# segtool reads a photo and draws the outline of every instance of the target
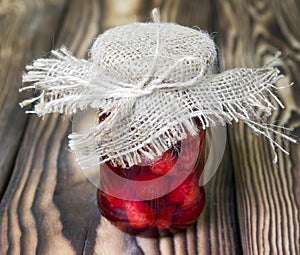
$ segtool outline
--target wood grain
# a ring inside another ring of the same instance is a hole
[[[286,76],[279,85],[295,81],[295,85],[279,93],[287,107],[271,118],[278,124],[296,128],[293,134],[300,137],[299,116],[300,88],[299,61],[300,55],[299,13],[299,0],[278,1],[200,0],[128,0],[73,0],[69,1],[47,0],[40,1],[2,0],[0,4],[0,50],[0,77],[1,81],[0,108],[0,194],[6,190],[0,204],[0,254],[42,254],[61,255],[78,254],[94,255],[145,254],[181,255],[212,254],[299,254],[300,162],[300,145],[283,144],[292,154],[288,157],[279,152],[279,167],[272,164],[272,153],[265,139],[255,136],[242,126],[236,124],[229,132],[230,138],[223,160],[217,173],[205,187],[207,200],[205,208],[198,221],[185,232],[164,238],[144,238],[132,236],[119,231],[100,215],[96,201],[96,189],[87,179],[76,163],[73,155],[68,151],[67,136],[71,131],[70,118],[57,115],[49,115],[42,120],[35,116],[26,117],[23,111],[19,109],[17,90],[25,64],[48,53],[50,48],[66,45],[77,57],[84,57],[97,34],[109,28],[134,21],[149,21],[152,7],[160,7],[162,20],[174,22],[191,27],[196,26],[214,35],[220,48],[221,70],[238,66],[250,66],[263,65],[272,59],[272,54],[279,48],[286,56],[277,63]]]
[[[31,116],[27,126],[26,131],[19,150],[14,169],[7,191],[1,202],[0,213],[0,254],[83,254],[89,254],[93,243],[95,232],[94,230],[99,221],[99,215],[95,201],[95,189],[87,180],[83,173],[76,165],[73,157],[67,149],[66,138],[70,130],[70,122],[68,118],[63,119],[59,116],[53,115],[40,120],[35,116]],[[51,35],[46,35],[44,48],[39,50],[39,56],[50,50],[47,46],[52,44],[55,35],[58,47],[63,43],[80,57],[84,56],[93,39],[98,33],[98,24],[100,17],[99,5],[98,1],[72,1],[66,6],[64,19],[60,20],[60,28]],[[34,12],[34,9],[29,9],[28,12]],[[52,18],[59,19],[54,14]]]
[[[0,28],[0,61],[1,65],[0,74],[1,87],[0,102],[0,139],[1,143],[0,150],[0,198],[2,197],[12,170],[20,142],[25,129],[27,117],[18,105],[19,97],[17,90],[21,83],[21,76],[26,64],[39,54],[47,52],[51,47],[54,39],[53,36],[57,29],[64,6],[64,1],[45,1],[37,6],[33,1],[12,1],[9,3],[3,0],[0,4],[1,23]]]
[[[237,190],[237,207],[244,254],[299,254],[299,184],[300,170],[299,165],[300,149],[299,145],[281,143],[292,154],[288,156],[277,150],[279,157],[278,165],[272,164],[271,160],[273,156],[269,144],[261,137],[257,137],[244,127],[236,125],[230,132],[230,141],[234,163],[235,183]],[[299,21],[299,1],[288,0],[283,3],[279,1],[236,1],[218,1],[217,19],[218,41],[220,46],[222,59],[222,70],[236,66],[256,66],[265,64],[272,59],[272,54],[278,50],[282,51],[285,57],[279,60],[277,64],[287,77],[277,85],[289,84],[294,81],[295,85],[278,93],[287,107],[272,116],[272,121],[277,124],[295,128],[294,134],[299,137],[300,113],[299,97],[300,86],[299,66],[300,61],[299,32],[293,25]]]

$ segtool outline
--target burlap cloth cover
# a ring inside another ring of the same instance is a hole
[[[79,165],[85,169],[96,163],[93,161],[96,157],[99,165],[109,160],[116,164],[127,167],[137,164],[144,158],[152,159],[160,155],[189,134],[195,135],[199,129],[192,120],[196,117],[200,119],[203,129],[213,126],[242,121],[256,133],[264,135],[270,142],[272,147],[277,146],[287,153],[276,141],[282,137],[295,143],[295,140],[284,134],[283,128],[269,124],[268,118],[278,105],[284,107],[276,95],[272,91],[277,88],[273,84],[282,77],[277,69],[271,66],[265,66],[257,68],[237,68],[216,74],[217,53],[215,44],[208,34],[198,29],[194,29],[170,23],[162,23],[157,20],[153,23],[134,23],[117,27],[109,30],[97,37],[90,51],[90,58],[87,60],[75,58],[65,47],[52,51],[52,57],[38,59],[26,67],[27,72],[23,76],[24,87],[20,91],[34,89],[40,92],[38,96],[21,102],[21,107],[36,102],[33,112],[41,116],[47,113],[56,112],[70,114],[89,108],[101,109],[101,114],[106,116],[103,121],[84,134],[71,133],[69,147],[76,152]]]

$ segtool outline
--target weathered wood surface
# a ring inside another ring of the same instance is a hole
[[[292,153],[289,157],[280,153],[278,167],[272,164],[272,154],[268,143],[263,139],[252,134],[240,124],[229,130],[229,141],[224,159],[217,174],[206,187],[207,201],[205,209],[196,224],[183,233],[171,237],[157,238],[141,238],[122,233],[100,216],[96,203],[96,189],[86,178],[74,161],[74,157],[67,149],[67,134],[72,130],[69,118],[56,115],[48,116],[43,120],[33,116],[27,117],[18,106],[19,97],[17,90],[25,64],[30,62],[33,58],[43,56],[51,49],[64,44],[78,57],[84,57],[95,36],[108,28],[133,21],[148,21],[152,7],[160,7],[162,20],[176,22],[188,26],[197,26],[213,34],[220,48],[220,70],[240,66],[254,66],[266,64],[278,48],[287,56],[278,63],[286,77],[284,84],[294,81],[295,85],[281,92],[280,96],[287,107],[273,118],[277,124],[295,128],[294,134],[300,137],[300,120],[299,116],[300,88],[299,62],[300,54],[300,33],[298,29],[300,11],[299,0],[274,1],[169,0],[161,1],[128,0],[84,1],[75,0],[67,1],[50,0],[38,1],[22,0],[9,1],[1,0],[0,5],[0,81],[0,145],[0,254],[89,254],[102,255],[134,254],[299,254],[300,162],[300,145],[283,145]]]
[[[284,144],[280,142],[291,153],[290,157],[277,150],[280,160],[278,167],[272,163],[272,152],[268,143],[263,138],[254,136],[249,130],[241,126],[235,126],[230,132],[230,145],[232,153],[237,199],[237,208],[243,251],[247,254],[300,254],[299,218],[300,194],[299,190],[300,184],[300,146],[293,144]],[[294,81],[295,85],[278,93],[287,108],[272,116],[272,120],[275,124],[295,128],[294,134],[299,138],[300,124],[300,105],[299,101],[300,89],[300,34],[294,23],[300,21],[300,3],[296,0],[292,0],[283,2],[279,0],[267,1],[232,1],[228,2],[219,0],[218,4],[216,29],[219,33],[218,37],[219,45],[221,50],[222,68],[229,68],[237,66],[255,66],[267,64],[276,50],[284,52],[285,57],[276,63],[287,77],[277,85],[289,84]],[[231,15],[235,13],[243,15]]]

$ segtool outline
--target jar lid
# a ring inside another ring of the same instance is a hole
[[[97,37],[90,51],[91,60],[98,66],[94,68],[102,68],[101,72],[107,72],[108,75],[120,81],[140,87],[147,86],[152,80],[162,79],[159,83],[169,83],[186,82],[200,75],[205,76],[213,73],[216,69],[216,60],[217,54],[215,44],[208,34],[198,29],[194,29],[171,23],[132,23],[114,28],[107,31],[103,34]]]

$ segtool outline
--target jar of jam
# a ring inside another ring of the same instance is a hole
[[[100,183],[97,196],[98,204],[102,215],[121,230],[130,234],[148,236],[162,236],[172,234],[184,229],[196,221],[204,206],[205,200],[205,192],[203,187],[199,186],[199,179],[202,173],[204,165],[205,143],[205,130],[200,130],[197,136],[193,136],[189,135],[163,154],[158,158],[153,160],[144,160],[141,164],[126,168],[115,166],[108,162],[100,166]]]

